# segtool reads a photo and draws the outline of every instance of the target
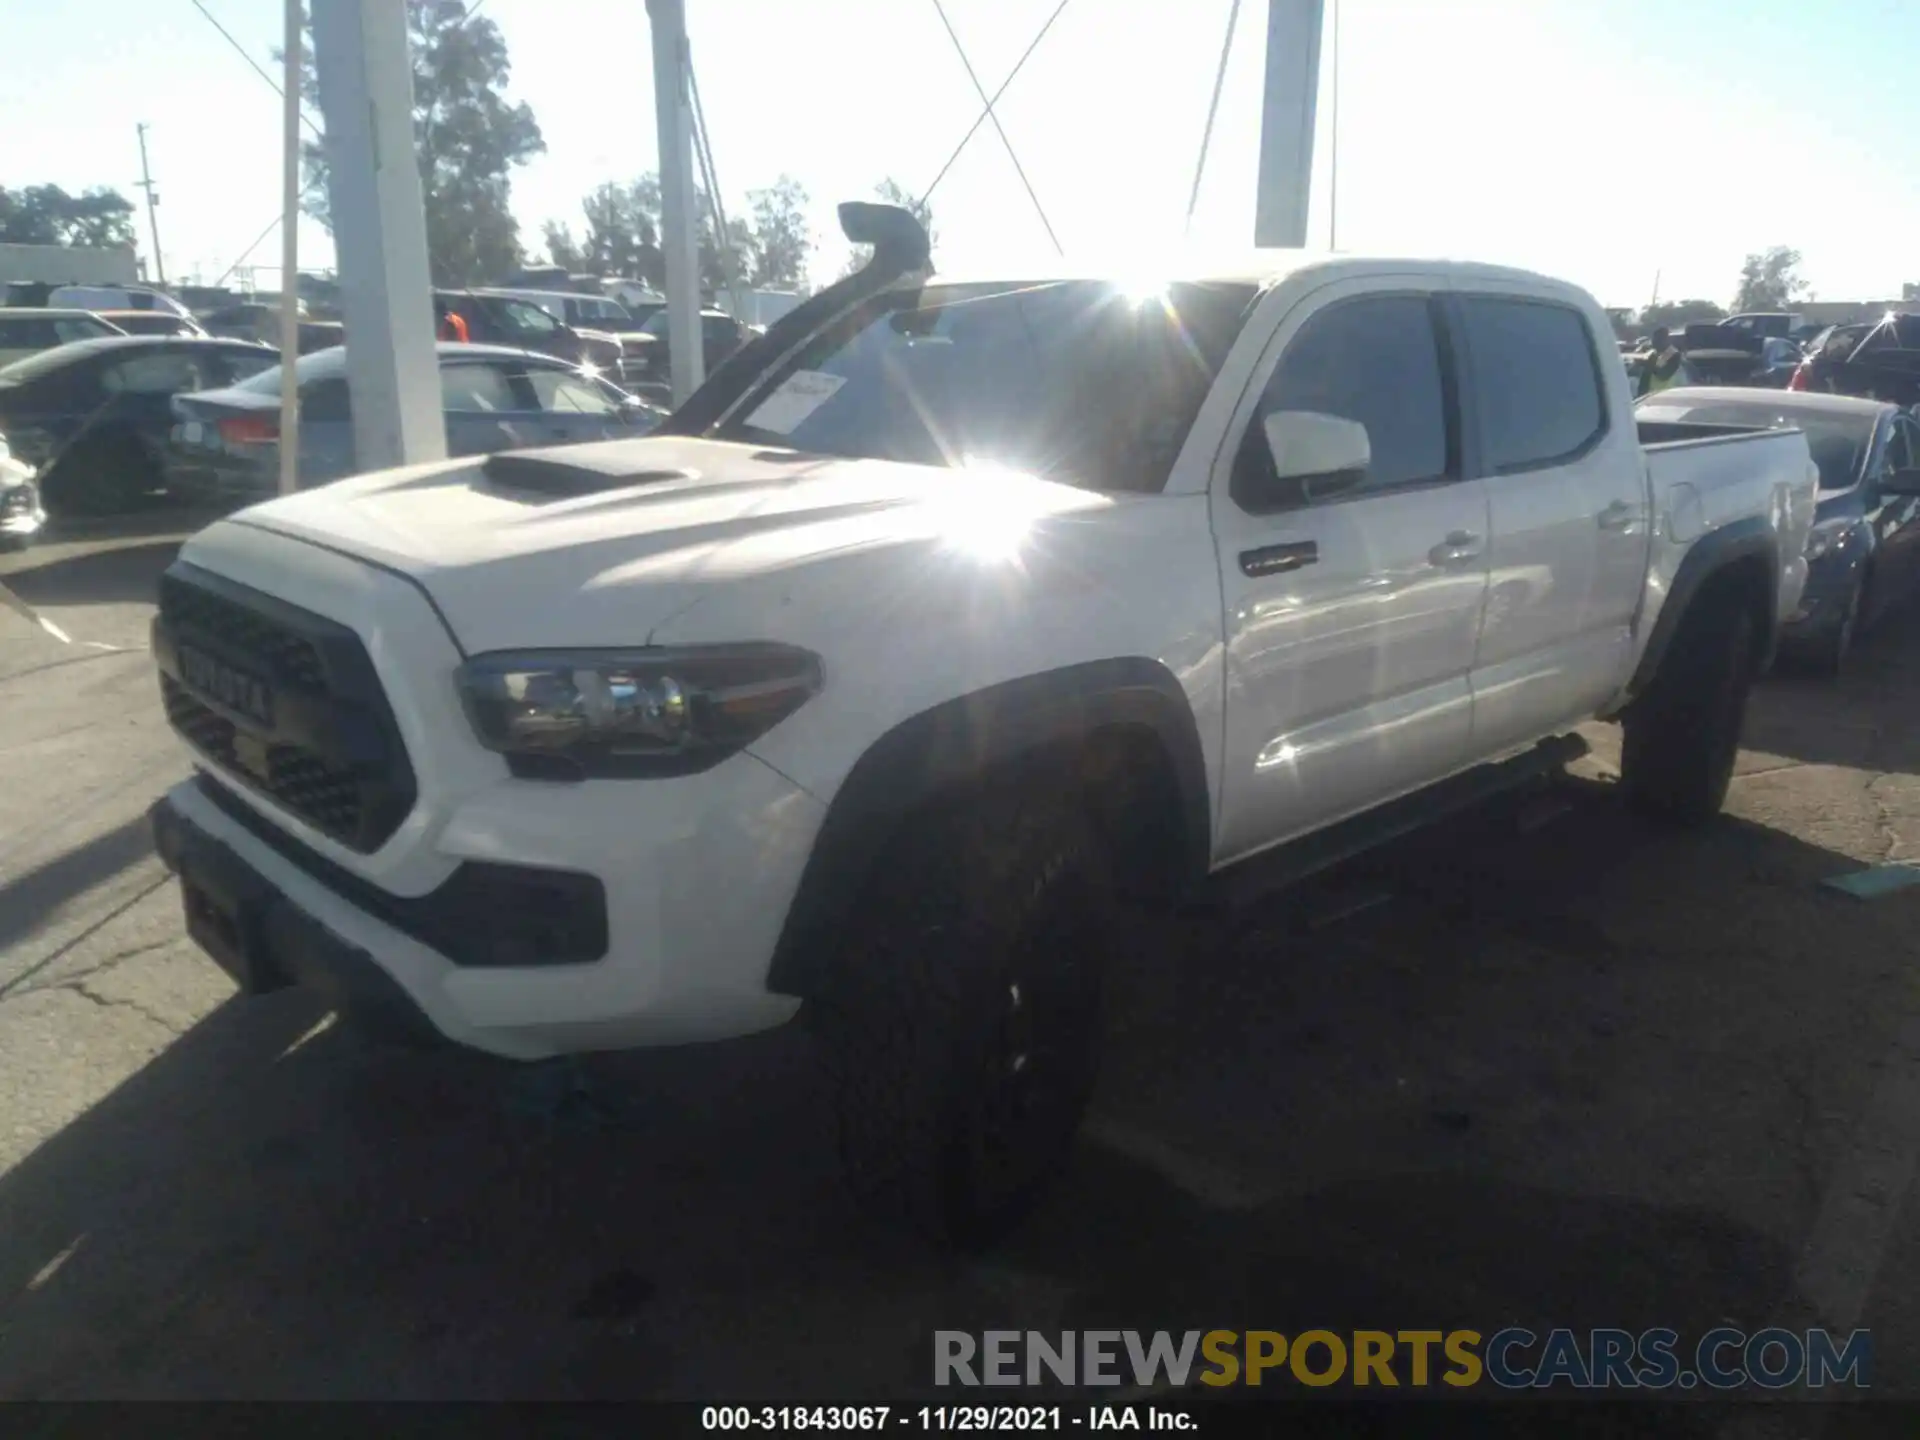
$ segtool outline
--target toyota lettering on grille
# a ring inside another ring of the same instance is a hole
[[[177,647],[181,682],[201,697],[268,727],[274,725],[272,691],[262,680],[196,649],[183,645]]]

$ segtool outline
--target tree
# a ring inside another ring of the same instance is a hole
[[[637,278],[656,288],[664,282],[664,259],[659,243],[660,192],[657,177],[648,173],[630,184],[603,183],[581,202],[587,226],[582,246],[584,268],[597,275]]]
[[[1749,255],[1742,267],[1740,285],[1733,302],[1735,312],[1782,310],[1806,295],[1808,286],[1798,272],[1802,257],[1798,251],[1784,246],[1776,246],[1762,252]]]
[[[549,220],[543,226],[543,238],[550,262],[567,270],[570,274],[584,272],[587,268],[585,253],[567,225],[561,222]]]
[[[747,193],[751,211],[751,279],[754,286],[795,287],[804,283],[808,259],[815,247],[806,215],[809,194],[798,181],[783,173],[771,187]]]
[[[938,241],[930,206],[923,201],[917,199],[893,178],[889,177],[882,180],[875,188],[875,196],[884,203],[898,206],[909,211],[927,231],[930,244]],[[864,266],[871,257],[871,246],[858,245],[853,248],[845,273],[850,274]]]
[[[0,186],[0,243],[95,247],[130,247],[135,243],[132,202],[114,190],[98,186],[73,196],[58,186],[47,184],[11,190]]]
[[[1673,330],[1690,323],[1719,321],[1725,319],[1728,312],[1709,300],[1690,299],[1673,302],[1664,302],[1648,306],[1640,314],[1640,324],[1648,330],[1662,326]]]
[[[508,204],[512,170],[547,149],[538,124],[526,103],[510,104],[504,94],[512,69],[499,27],[459,0],[406,0],[412,70],[414,138],[422,184],[430,265],[437,284],[471,284],[502,276],[522,262],[518,228]],[[310,141],[303,147],[309,212],[330,226],[324,182],[327,162],[322,146]],[[317,83],[309,46],[304,52],[303,91],[317,102]]]

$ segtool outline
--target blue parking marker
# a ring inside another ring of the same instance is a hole
[[[1822,885],[1860,899],[1874,899],[1920,883],[1920,865],[1898,862],[1878,865],[1821,881]]]

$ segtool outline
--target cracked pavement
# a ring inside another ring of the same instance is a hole
[[[137,538],[0,559],[0,573],[76,639],[71,646],[0,614],[0,1397],[855,1397],[925,1390],[933,1328],[1504,1325],[1866,1324],[1875,1331],[1876,1386],[1920,1396],[1920,1228],[1907,1188],[1920,1135],[1920,887],[1863,903],[1818,889],[1821,878],[1911,854],[1920,826],[1920,645],[1912,614],[1889,621],[1842,683],[1773,679],[1756,696],[1728,819],[1701,835],[1657,835],[1629,821],[1609,793],[1615,739],[1608,729],[1553,797],[1516,796],[1238,915],[1144,921],[1115,965],[1109,1058],[1093,1120],[1058,1193],[1001,1252],[967,1261],[934,1256],[863,1223],[840,1194],[814,1056],[797,1028],[724,1046],[594,1059],[590,1094],[474,1056],[382,1051],[290,992],[247,1003],[181,936],[177,891],[149,850],[144,809],[187,766],[162,724],[143,646],[151,586],[171,547]]]

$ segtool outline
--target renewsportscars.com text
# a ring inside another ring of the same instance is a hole
[[[1861,1390],[1871,1385],[1871,1335],[1866,1331],[1712,1329],[1688,1342],[1674,1329],[1553,1329],[1541,1333],[1509,1326],[1486,1335],[1476,1330],[1233,1331],[935,1332],[934,1383],[943,1386],[1228,1386],[1297,1385],[1311,1387],[1567,1389],[1716,1389],[1850,1386]]]

